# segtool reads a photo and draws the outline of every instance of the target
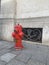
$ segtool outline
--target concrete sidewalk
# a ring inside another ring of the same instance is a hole
[[[14,47],[14,42],[12,42],[0,41],[0,65],[49,65],[49,47],[47,46],[42,45],[38,44],[33,44],[33,41],[32,44],[29,44],[24,42],[23,44],[25,48],[22,50],[16,50]]]

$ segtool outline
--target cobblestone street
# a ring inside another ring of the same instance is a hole
[[[16,50],[14,47],[14,42],[0,41],[0,65],[49,65],[49,47],[47,46],[42,45],[38,44],[33,44],[35,42],[32,42],[32,44],[27,43],[24,42],[23,44],[25,48],[22,50]]]

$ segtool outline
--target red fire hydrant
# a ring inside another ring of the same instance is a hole
[[[14,29],[14,33],[13,31],[12,36],[15,40],[15,46],[13,46],[17,49],[21,49],[24,48],[23,44],[22,43],[22,39],[24,35],[24,33],[22,31],[22,26],[19,24],[15,26]]]

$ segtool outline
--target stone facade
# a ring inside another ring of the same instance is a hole
[[[28,27],[35,28],[43,28],[42,37],[42,41],[43,43],[48,42],[49,42],[49,17],[38,17],[40,18],[36,17],[38,18],[31,18],[27,19],[29,18],[25,19],[19,19],[16,21],[20,23],[21,24],[22,24],[23,27],[27,27],[30,28]]]
[[[43,28],[43,34],[42,34],[42,42],[49,42],[49,7],[48,6],[49,6],[48,2],[49,2],[49,0],[41,0],[41,1],[39,0],[36,2],[36,0],[31,0],[30,3],[29,0],[23,0],[21,1],[21,0],[15,0],[15,1],[14,0],[2,0],[2,2],[1,2],[1,14],[0,14],[0,39],[2,39],[2,40],[8,40],[8,41],[12,41],[13,40],[11,36],[11,34],[13,30],[14,24],[16,24],[19,23],[22,24],[23,27],[31,27],[31,28]],[[33,5],[32,5],[33,2]],[[37,5],[37,4],[39,4]],[[24,6],[26,6],[24,7]],[[22,6],[23,5],[23,6]],[[42,6],[41,5],[42,5]],[[44,5],[44,6],[43,6]],[[37,7],[36,7],[37,6]],[[16,18],[16,19],[15,19]]]

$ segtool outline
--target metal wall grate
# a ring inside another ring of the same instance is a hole
[[[26,40],[36,42],[42,42],[42,28],[23,28],[23,32],[29,37],[24,36],[23,40]]]

